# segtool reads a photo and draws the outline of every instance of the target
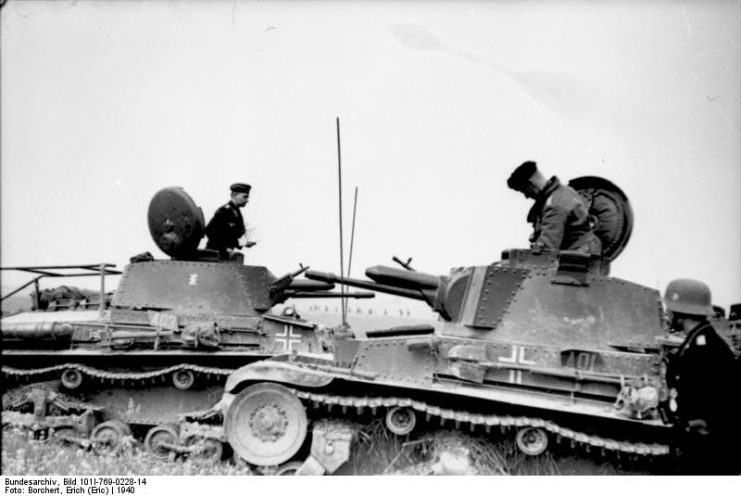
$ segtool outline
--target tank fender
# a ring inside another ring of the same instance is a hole
[[[331,374],[306,367],[301,367],[289,362],[281,362],[265,360],[241,367],[228,376],[224,390],[228,393],[235,393],[244,383],[266,381],[275,382],[297,386],[315,388],[323,387],[331,383],[334,378]]]

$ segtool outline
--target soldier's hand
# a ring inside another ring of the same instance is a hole
[[[245,245],[246,248],[250,248],[256,245],[257,243],[253,241],[247,241]]]

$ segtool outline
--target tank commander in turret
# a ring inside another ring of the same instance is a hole
[[[589,218],[588,209],[582,197],[572,188],[563,184],[554,176],[547,180],[533,161],[526,161],[516,168],[507,181],[509,188],[522,193],[526,198],[536,200],[527,217],[528,222],[533,224],[534,231],[530,238],[532,248],[537,251],[542,249],[578,251],[587,254],[601,255],[601,242],[594,233]]]
[[[675,416],[674,424],[676,435],[674,448],[680,474],[739,474],[738,444],[739,440],[739,396],[738,385],[733,383],[734,355],[727,343],[720,337],[709,321],[714,312],[711,302],[711,290],[702,282],[690,279],[675,279],[668,284],[664,297],[671,332],[681,333],[685,336],[684,341],[675,352],[667,357],[666,382],[669,389],[669,409]]]
[[[231,197],[229,202],[217,209],[213,217],[206,227],[206,234],[209,239],[205,248],[218,251],[222,257],[232,259],[238,258],[242,255],[237,251],[243,247],[249,248],[255,245],[255,242],[246,240],[246,229],[240,209],[248,203],[251,189],[250,184],[240,183],[230,185]]]

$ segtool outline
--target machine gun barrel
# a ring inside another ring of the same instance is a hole
[[[340,298],[365,299],[370,299],[375,297],[375,293],[371,292],[348,292],[344,293],[313,291],[306,292],[300,291],[289,291],[286,292],[287,298],[307,298],[311,299],[320,298]]]
[[[334,289],[334,284],[326,282],[314,281],[302,279],[296,279],[291,281],[286,290],[293,290],[305,292],[316,291],[328,291]]]
[[[308,279],[327,282],[344,284],[348,286],[371,290],[373,291],[405,297],[429,302],[434,300],[435,291],[431,289],[411,289],[407,287],[401,287],[375,282],[341,277],[331,273],[312,271],[307,271],[305,275]]]

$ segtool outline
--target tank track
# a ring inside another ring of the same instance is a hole
[[[2,368],[2,374],[6,377],[24,378],[29,379],[35,376],[44,376],[70,369],[76,370],[88,377],[96,379],[102,382],[122,382],[147,384],[146,382],[166,377],[174,372],[187,370],[197,374],[208,376],[228,376],[234,370],[214,367],[206,367],[189,364],[180,364],[149,372],[117,372],[105,371],[77,363],[67,363],[49,367],[34,369],[20,369],[4,366]]]
[[[296,395],[314,408],[328,408],[339,407],[343,413],[352,408],[359,413],[368,408],[373,414],[377,408],[406,407],[425,415],[427,421],[436,418],[442,426],[445,422],[453,422],[457,428],[462,424],[468,424],[471,431],[481,427],[488,433],[493,428],[498,428],[502,431],[514,428],[532,427],[542,429],[554,436],[556,440],[569,442],[572,448],[578,446],[583,447],[586,451],[602,454],[614,453],[640,457],[654,457],[670,455],[670,446],[662,444],[647,444],[613,440],[562,427],[551,421],[532,417],[473,414],[468,412],[442,408],[409,398],[399,397],[360,397],[342,396],[314,393],[290,388]],[[55,366],[37,369],[20,369],[2,366],[2,374],[7,377],[19,377],[30,378],[50,374],[68,369],[75,369],[89,377],[104,381],[127,383],[143,383],[164,378],[175,371],[188,370],[198,374],[226,376],[232,373],[231,369],[182,364],[154,371],[140,373],[104,371],[76,363],[68,363]],[[212,426],[203,426],[208,436],[223,439],[223,435],[215,433]],[[189,429],[198,431],[198,423],[189,423]]]
[[[561,439],[571,443],[572,447],[578,445],[582,446],[589,452],[593,450],[600,453],[617,452],[634,456],[664,456],[670,453],[669,445],[657,444],[633,443],[625,441],[617,441],[564,428],[551,421],[539,418],[476,414],[438,407],[408,398],[392,397],[379,398],[359,397],[349,397],[312,393],[293,389],[294,393],[303,400],[311,402],[315,407],[325,407],[329,409],[338,406],[345,412],[350,408],[354,408],[360,413],[363,409],[370,408],[372,412],[378,408],[407,407],[424,414],[427,422],[436,417],[442,426],[447,421],[453,421],[457,429],[461,424],[468,424],[472,432],[477,428],[484,428],[488,434],[494,426],[503,431],[510,428],[520,428],[527,427],[540,428]]]

